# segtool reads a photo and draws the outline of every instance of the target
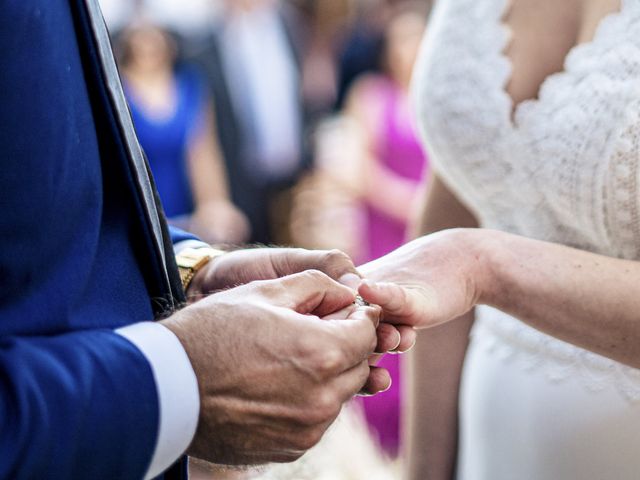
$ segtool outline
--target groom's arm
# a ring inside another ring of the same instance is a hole
[[[159,419],[158,391],[152,367],[142,352],[121,335],[109,330],[93,330],[42,337],[6,336],[0,339],[0,478],[143,478],[148,468],[158,439]]]

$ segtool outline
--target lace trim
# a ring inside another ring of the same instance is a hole
[[[577,347],[540,332],[504,313],[489,307],[481,307],[478,311],[478,318],[472,332],[472,339],[487,353],[495,355],[503,361],[518,361],[524,371],[542,373],[550,382],[562,382],[570,378],[579,378],[585,389],[591,392],[598,392],[613,387],[630,403],[640,406],[640,370],[629,367],[607,358]]]
[[[525,100],[515,105],[514,120],[514,129],[518,127],[539,104],[544,104],[544,98],[550,96],[563,85],[584,60],[589,58],[607,39],[617,38],[621,28],[628,28],[631,5],[635,0],[620,0],[620,7],[619,11],[608,14],[600,21],[591,40],[575,46],[568,52],[563,64],[563,69],[546,77],[539,87],[538,97]],[[498,51],[498,55],[502,57],[509,65],[509,74],[502,85],[502,90],[513,108],[513,102],[507,91],[508,83],[512,74],[512,65],[505,52],[509,46],[511,35],[510,27],[502,21],[509,13],[513,0],[506,0],[506,4],[503,8],[499,21],[500,27],[508,30],[507,40]]]

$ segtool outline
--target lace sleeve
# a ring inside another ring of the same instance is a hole
[[[623,258],[640,260],[640,98],[629,105],[623,131],[614,146],[614,151],[610,157],[604,193],[605,197],[604,206],[605,227],[613,251],[618,252],[619,256]]]

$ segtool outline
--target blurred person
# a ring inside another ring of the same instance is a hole
[[[355,304],[355,291],[336,280],[353,285],[357,275],[352,262],[341,252],[314,252],[297,249],[258,249],[218,252],[189,234],[168,226],[132,123],[97,0],[70,1],[27,0],[1,3],[0,47],[3,52],[0,97],[1,210],[0,266],[3,276],[0,311],[0,478],[89,479],[185,478],[184,452],[218,463],[247,464],[295,460],[318,441],[353,393],[375,393],[388,387],[388,373],[368,365],[373,350],[405,349],[411,341],[411,332],[379,323],[379,309]]]
[[[132,24],[119,35],[123,84],[139,139],[149,161],[166,214],[172,223],[195,233],[210,243],[241,243],[249,238],[249,226],[245,217],[232,203],[229,198],[225,168],[215,138],[213,114],[204,83],[196,70],[176,61],[176,45],[167,33],[153,24],[141,21]]]
[[[357,169],[351,167],[354,162],[345,162],[344,158],[355,158],[361,149],[356,135],[351,134],[351,122],[340,116],[326,118],[317,125],[313,134],[314,144],[314,169],[296,187],[294,194],[294,204],[292,212],[292,237],[295,245],[313,249],[337,248],[345,252],[356,261],[363,258],[364,245],[360,238],[364,223],[364,216],[360,203],[350,190],[345,188],[342,181],[336,181],[336,171],[345,178],[358,174]]]
[[[350,175],[342,175],[343,165],[338,174],[342,183],[351,180],[348,188],[357,195],[365,209],[364,229],[361,241],[364,249],[363,261],[370,261],[385,255],[404,243],[407,238],[407,224],[414,211],[421,179],[428,176],[428,161],[416,133],[414,116],[409,104],[409,88],[412,72],[426,24],[424,5],[406,4],[397,8],[384,31],[384,46],[382,53],[383,74],[369,74],[357,80],[347,98],[346,116],[353,121],[351,130],[359,141],[359,150],[351,153],[351,161],[356,163],[356,170]],[[403,389],[400,359],[394,356],[388,356],[379,363],[389,370],[394,380],[392,388],[383,396],[363,400],[366,415],[385,452],[392,457],[398,456],[400,443],[400,412],[404,402],[401,393]]]
[[[347,28],[345,37],[342,41],[337,53],[338,77],[336,107],[338,111],[343,109],[348,95],[354,82],[362,75],[366,73],[381,73],[383,68],[381,61],[381,53],[384,48],[385,26],[389,20],[389,6],[385,0],[360,0],[354,1],[355,17]]]
[[[437,2],[416,70],[415,82],[420,125],[436,172],[422,215],[420,233],[444,231],[423,237],[360,269],[363,274],[377,281],[395,281],[402,286],[364,284],[359,291],[366,300],[383,305],[385,320],[434,327],[421,333],[415,351],[410,478],[439,480],[598,479],[636,480],[640,470],[640,200],[640,2],[624,0],[530,0],[502,1],[449,0]]]
[[[140,10],[144,10],[149,21],[154,24],[164,26],[173,32],[177,32],[183,37],[187,38],[198,37],[204,34],[211,23],[218,16],[220,1],[204,0],[182,0],[178,2],[171,0],[99,0],[107,24],[112,34],[120,31],[133,21]]]
[[[336,48],[341,43],[338,39],[342,38],[346,19],[350,17],[352,0],[335,0],[331,2],[294,2],[303,21],[302,25],[304,29],[304,54],[302,60],[302,88],[305,110],[312,127],[326,116],[332,112],[337,94],[337,73]]]
[[[426,23],[423,10],[413,5],[403,7],[391,19],[385,31],[385,39],[381,64],[385,66],[385,74],[363,76],[354,85],[349,95],[345,111],[347,119],[351,120],[359,147],[355,155],[356,180],[349,187],[363,199],[367,208],[367,228],[365,261],[372,260],[388,253],[402,244],[407,238],[406,230],[421,179],[429,174],[427,158],[416,132],[414,115],[409,102],[409,87],[414,65]]]
[[[220,20],[213,28],[212,34],[195,48],[194,57],[207,74],[216,112],[216,126],[228,173],[232,199],[247,216],[251,226],[251,242],[269,243],[277,239],[288,238],[288,232],[282,232],[282,223],[288,225],[290,202],[288,192],[308,163],[304,138],[305,128],[301,90],[300,60],[294,36],[296,31],[294,13],[285,3],[274,0],[226,0]]]
[[[136,11],[140,8],[141,0],[98,0],[106,22],[111,33],[119,31],[127,25],[135,15]]]

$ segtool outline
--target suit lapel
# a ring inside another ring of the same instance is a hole
[[[173,299],[172,276],[167,268],[167,250],[166,227],[152,182],[147,163],[137,138],[113,55],[108,32],[97,0],[82,0],[86,8],[89,26],[95,43],[95,48],[112,108],[127,154],[127,159],[144,212],[152,237],[152,243],[160,262],[161,282],[167,295],[166,301],[170,302],[169,308],[174,309]]]

